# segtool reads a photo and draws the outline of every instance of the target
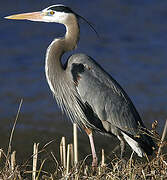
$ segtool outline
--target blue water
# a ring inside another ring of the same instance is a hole
[[[52,118],[56,121],[56,113],[60,111],[55,102],[45,79],[44,66],[45,55],[46,49],[51,41],[56,37],[63,36],[65,32],[64,28],[61,24],[8,20],[2,18],[5,16],[18,13],[36,11],[57,3],[66,4],[79,14],[88,19],[93,24],[100,35],[100,41],[96,35],[85,22],[81,21],[80,25],[81,29],[80,41],[77,50],[71,53],[81,52],[85,53],[97,60],[122,86],[131,98],[142,117],[149,124],[156,119],[160,122],[161,128],[167,115],[167,44],[167,13],[166,9],[167,5],[167,1],[143,0],[113,0],[79,1],[75,0],[71,1],[57,1],[53,0],[41,1],[27,0],[23,1],[15,0],[7,0],[1,2],[0,11],[0,56],[0,120],[6,119],[9,120],[14,118],[21,98],[24,98],[21,114],[25,119],[31,118],[29,125],[38,122],[46,121]],[[28,126],[22,117],[23,127]]]

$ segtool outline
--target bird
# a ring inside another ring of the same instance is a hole
[[[4,17],[8,19],[25,20],[57,23],[65,25],[66,31],[64,37],[56,38],[53,40],[47,49],[45,61],[45,71],[48,84],[58,104],[63,112],[65,112],[70,119],[86,132],[89,138],[92,154],[92,166],[95,167],[98,165],[98,161],[93,138],[93,133],[99,133],[105,135],[117,137],[120,142],[121,159],[124,155],[125,151],[125,145],[128,144],[135,153],[140,157],[144,157],[147,155],[151,155],[155,149],[155,144],[153,139],[150,134],[150,132],[145,126],[138,112],[127,94],[115,79],[100,66],[94,59],[87,55],[80,53],[71,55],[67,60],[65,64],[62,63],[62,57],[65,52],[75,50],[79,41],[80,31],[79,20],[80,18],[84,19],[67,6],[61,4],[57,4],[48,7],[40,11],[13,15]]]

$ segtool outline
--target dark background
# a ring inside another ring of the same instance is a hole
[[[29,12],[41,10],[53,4],[64,4],[69,6],[76,12],[90,21],[101,36],[100,41],[96,35],[85,22],[81,21],[80,25],[81,29],[80,41],[77,49],[64,57],[64,61],[72,53],[80,52],[85,53],[92,57],[118,81],[131,98],[145,123],[150,128],[153,120],[158,120],[159,124],[158,132],[161,132],[167,115],[167,108],[166,104],[167,96],[167,44],[167,1],[145,0],[100,0],[90,1],[86,0],[82,1],[73,0],[69,1],[43,0],[26,0],[22,1],[16,0],[2,0],[0,8],[0,106],[0,139],[2,148],[6,149],[8,142],[11,128],[16,115],[20,100],[23,98],[23,103],[13,139],[13,150],[17,150],[17,153],[26,158],[27,154],[31,154],[31,150],[33,142],[40,142],[40,144],[44,144],[54,138],[57,144],[60,142],[60,136],[67,136],[67,143],[71,143],[72,139],[72,126],[70,122],[65,120],[56,103],[46,82],[44,69],[45,59],[45,53],[48,46],[53,39],[64,35],[65,29],[62,25],[53,23],[44,23],[24,21],[19,21],[3,19],[6,16],[18,13]],[[111,153],[113,148],[112,140],[106,137],[98,137],[98,141],[96,141],[97,151],[100,152],[101,148],[105,148],[107,153]],[[79,147],[81,158],[90,153],[88,140],[84,133],[79,133]],[[58,146],[54,149],[58,152]]]

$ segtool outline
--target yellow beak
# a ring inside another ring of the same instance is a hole
[[[44,13],[42,12],[33,12],[29,13],[25,13],[13,15],[5,17],[3,18],[9,19],[24,20],[38,21],[42,21],[43,19]]]

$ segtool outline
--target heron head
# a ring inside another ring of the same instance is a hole
[[[25,13],[13,15],[5,17],[5,18],[10,19],[23,20],[38,21],[45,22],[49,22],[66,23],[64,22],[68,21],[68,17],[71,15],[75,15],[77,18],[77,14],[72,11],[69,7],[59,4],[57,5],[53,5],[46,8],[41,11],[35,12]]]
[[[13,15],[5,17],[5,18],[9,19],[24,20],[36,21],[47,22],[54,22],[64,24],[68,24],[66,23],[71,22],[70,19],[72,17],[76,17],[78,19],[83,19],[92,29],[96,34],[99,38],[99,35],[91,23],[87,20],[73,11],[68,7],[61,4],[57,4],[59,5],[53,5],[46,8],[41,11],[35,12],[25,13]]]

